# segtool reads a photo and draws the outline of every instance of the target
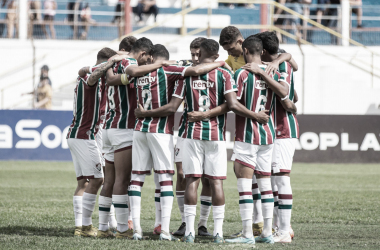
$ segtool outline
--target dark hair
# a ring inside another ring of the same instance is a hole
[[[279,48],[278,51],[278,53],[288,53],[283,49]]]
[[[199,49],[202,42],[208,38],[200,37],[195,38],[193,41],[192,41],[190,45],[190,49]]]
[[[169,53],[165,46],[160,44],[155,44],[152,49],[151,55],[155,58],[160,57],[162,57],[166,59],[167,60],[169,60]]]
[[[263,48],[271,55],[277,54],[279,49],[279,41],[277,36],[275,32],[265,31],[266,32],[259,33],[254,36],[258,37],[261,40],[263,44]]]
[[[99,61],[103,60],[101,61],[105,61],[107,60],[111,57],[117,54],[115,51],[107,47],[106,47],[102,49],[98,52],[97,56],[97,60]]]
[[[137,38],[133,36],[128,36],[124,38],[123,38],[119,45],[119,50],[120,52],[123,48],[126,52],[130,52],[133,46],[137,40]]]
[[[209,57],[218,54],[219,50],[219,45],[215,40],[211,39],[206,39],[201,43],[200,48],[203,48],[206,53],[207,53],[207,57]]]
[[[41,70],[49,71],[49,67],[47,65],[43,65],[41,68]]]
[[[219,44],[222,46],[233,43],[233,42],[237,41],[238,38],[244,38],[239,30],[239,29],[233,26],[228,26],[224,28],[223,28],[220,34]]]
[[[136,41],[132,47],[131,52],[137,52],[144,51],[149,55],[151,55],[151,51],[153,47],[153,44],[150,39],[146,38],[147,37],[143,37],[137,40]]]
[[[263,49],[263,44],[261,40],[255,36],[251,36],[244,40],[244,41],[242,45],[243,49],[246,48],[247,48],[249,54],[257,55],[261,55],[261,53]]]

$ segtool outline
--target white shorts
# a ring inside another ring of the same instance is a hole
[[[271,176],[271,165],[273,148],[274,144],[266,145],[256,145],[239,141],[235,141],[235,143],[231,160],[239,163],[250,168],[254,169],[255,173],[256,174]]]
[[[86,179],[102,178],[104,177],[98,148],[95,140],[76,139],[70,138],[67,141],[72,157],[75,169],[77,180]]]
[[[273,173],[290,173],[291,171],[294,153],[295,153],[295,144],[297,139],[293,138],[289,138],[287,139],[276,139],[274,142],[274,146],[272,160],[272,165],[271,163]]]
[[[181,149],[184,139],[185,138],[179,137],[178,136],[177,141],[175,148],[175,160],[176,164],[178,162],[182,162],[182,153]]]
[[[154,168],[154,173],[165,173],[174,174],[174,148],[173,137],[171,134],[151,133],[135,131],[133,135],[133,140],[134,142],[132,150],[132,174],[150,174],[153,166]]]
[[[134,130],[132,129],[104,129],[102,134],[103,140],[103,152],[105,160],[106,161],[112,163],[114,162],[114,153],[120,152],[132,148]]]
[[[183,141],[181,150],[183,151],[182,158],[182,165],[185,178],[192,177],[201,177],[203,176],[209,179],[226,179],[227,169],[227,160],[226,145],[225,141],[208,141],[188,139],[184,139]]]
[[[100,127],[96,135],[96,141],[100,156],[102,165],[104,168],[105,164],[105,159],[104,159],[102,150],[103,148],[103,142],[102,135],[103,129],[101,128]]]

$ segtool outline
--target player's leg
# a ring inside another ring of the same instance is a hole
[[[272,172],[271,178],[271,182],[273,194],[274,200],[274,211],[273,216],[272,229],[272,233],[276,232],[278,229],[278,224],[279,226],[278,219],[278,190],[276,182],[275,175],[274,176]]]
[[[160,200],[161,194],[161,188],[158,175],[157,173],[154,173],[155,191],[155,223],[154,227],[153,234],[157,235],[161,234],[161,204]]]
[[[184,139],[180,137],[177,138],[177,143],[175,149],[175,160],[177,172],[176,191],[176,197],[179,210],[181,215],[182,221],[181,225],[180,226],[177,231],[172,234],[175,236],[184,236],[186,228],[186,225],[184,213],[184,196],[186,185],[186,180],[183,174],[182,163],[182,143]]]
[[[130,181],[132,166],[132,149],[133,131],[126,129],[107,129],[107,135],[114,149],[115,182],[113,188],[112,199],[115,209],[115,213],[117,221],[117,229],[116,238],[124,238],[128,237],[128,220],[129,210],[128,206],[129,202],[128,195],[128,188]]]
[[[134,131],[133,138],[134,143],[132,151],[133,156],[132,157],[133,164],[132,165],[132,176],[130,188],[129,193],[133,224],[134,228],[133,237],[134,240],[140,240],[143,238],[143,234],[140,221],[141,215],[141,190],[145,181],[146,174],[150,174],[153,164],[148,144],[147,137],[147,133],[138,131]]]
[[[79,155],[77,158],[78,150],[75,141],[78,139],[68,139],[67,141],[72,157],[75,170],[77,179],[77,187],[74,193],[73,200],[73,205],[75,220],[75,225],[74,236],[80,236],[81,232],[82,224],[82,200],[83,194],[88,183],[87,181],[88,180],[83,178],[82,170],[80,164],[80,159]]]
[[[82,203],[82,227],[81,236],[88,237],[96,237],[97,233],[97,229],[93,227],[92,218],[92,214],[94,210],[96,201],[97,194],[100,188],[103,183],[103,170],[101,165],[101,161],[98,148],[95,140],[78,140],[78,147],[81,147],[80,159],[83,177],[89,179],[89,182],[83,194]]]
[[[275,236],[275,242],[290,243],[292,238],[295,235],[290,226],[292,206],[293,201],[291,184],[290,183],[290,173],[294,154],[295,150],[295,139],[279,139],[275,141],[275,147],[279,148],[276,152],[278,156],[275,160],[273,167],[273,171],[275,175],[275,181],[278,188],[278,207],[279,227],[278,232]]]
[[[252,180],[252,193],[254,209],[253,210],[253,225],[252,223],[253,232],[254,236],[258,236],[261,235],[263,228],[263,220],[262,210],[261,195],[260,191],[258,187],[257,180],[255,175],[253,175]]]
[[[235,142],[234,151],[234,172],[237,179],[237,186],[239,194],[239,203],[240,213],[242,221],[243,230],[241,235],[233,239],[226,240],[226,242],[232,243],[236,243],[255,244],[255,240],[253,236],[252,225],[253,202],[252,191],[252,180],[256,163],[257,149],[258,149],[256,145],[254,145],[242,142]]]
[[[151,133],[147,133],[147,138],[149,147],[153,160],[154,170],[158,177],[160,186],[161,220],[161,227],[160,240],[169,240],[174,241],[178,240],[170,234],[169,228],[174,196],[173,190],[174,158],[174,150],[173,137],[171,134]]]
[[[271,164],[272,158],[273,144],[269,145],[265,145],[259,146],[259,149],[257,157],[257,165],[255,169],[255,173],[257,180],[258,185],[261,195],[262,211],[264,222],[263,230],[260,236],[255,238],[256,242],[267,243],[273,244],[274,242],[272,234],[272,225],[274,204],[273,193],[271,183]]]
[[[182,155],[182,162],[183,170],[186,180],[186,186],[184,198],[184,210],[186,226],[185,237],[184,235],[183,241],[189,243],[194,243],[195,236],[195,232],[194,225],[196,213],[197,196],[197,192],[201,176],[203,172],[204,156],[204,146],[202,142],[197,140],[188,139],[184,139],[182,146],[182,150],[187,153]]]
[[[201,202],[200,209],[200,219],[198,225],[198,235],[201,236],[212,236],[207,230],[207,223],[211,208],[212,203],[211,200],[211,189],[209,180],[206,178],[202,177],[201,179],[202,185],[202,189],[200,199],[200,204]]]
[[[212,193],[212,198],[213,214],[214,224],[213,241],[211,242],[218,243],[224,243],[223,234],[223,224],[225,209],[225,200],[223,186],[223,180],[226,179],[227,169],[227,160],[226,145],[224,141],[201,141],[205,148],[204,157],[205,157],[204,166],[204,176],[209,179]]]

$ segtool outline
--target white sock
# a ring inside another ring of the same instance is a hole
[[[141,224],[140,225],[141,207],[141,190],[143,186],[145,179],[146,175],[144,174],[132,174],[131,182],[130,186],[129,195],[130,203],[131,207],[132,217],[134,228],[135,231],[138,231],[142,233]]]
[[[155,191],[155,223],[154,227],[161,225],[161,205],[160,201],[161,187],[159,181],[158,174],[154,173],[154,180],[156,188]]]
[[[176,191],[176,195],[178,207],[182,218],[182,223],[185,222],[184,207],[184,195],[185,191]]]
[[[258,224],[256,223],[263,222],[262,210],[261,199],[261,195],[258,186],[256,176],[254,175],[252,179],[252,193],[253,203],[254,207],[252,217],[253,215],[253,223]]]
[[[128,195],[126,194],[124,195],[112,195],[112,201],[114,205],[115,209],[115,213],[117,222],[117,230],[120,232],[124,232],[128,230],[128,211],[129,213],[128,206]]]
[[[82,225],[82,196],[73,196],[73,204],[75,220],[75,226],[77,227],[81,227]]]
[[[264,225],[262,235],[263,237],[267,237],[271,235],[272,233],[272,223],[274,204],[273,194],[271,188],[271,179],[269,178],[259,178],[261,179],[257,179],[258,186],[261,193],[262,208],[262,212],[264,220]]]
[[[82,200],[82,225],[85,226],[92,225],[92,214],[94,210],[96,201],[96,194],[91,194],[84,192]]]
[[[115,228],[116,230],[117,226],[117,222],[115,216],[115,209],[113,204],[111,204],[109,216],[108,223],[109,221],[109,227],[111,228]],[[112,203],[112,199],[111,197],[111,201]]]
[[[130,200],[128,200],[129,204],[128,202],[129,213],[128,217],[128,221],[132,221],[133,219],[132,218],[132,214],[131,209]],[[130,186],[128,186],[128,192],[130,190]]]
[[[252,179],[238,178],[237,181],[237,186],[239,194],[239,203],[240,213],[242,221],[243,227],[243,235],[247,238],[251,238],[253,235],[252,226],[252,222],[253,204],[251,187]]]
[[[276,176],[276,183],[278,187],[279,198],[278,205],[279,228],[279,231],[285,232],[289,232],[290,226],[291,217],[292,205],[293,200],[292,197],[292,191],[290,183],[290,177],[286,176]]]
[[[112,202],[112,198],[103,196],[99,196],[99,230],[103,231],[107,231],[109,228],[108,224],[109,222],[110,213]]]
[[[198,224],[198,228],[201,226],[203,226],[207,228],[207,223],[211,208],[212,202],[212,197],[210,196],[200,196],[200,201],[201,205],[200,210],[200,219]]]
[[[191,232],[194,237],[195,237],[195,232],[194,225],[196,213],[196,205],[190,205],[184,204],[184,212],[185,216],[186,228],[185,236],[188,236]]]
[[[278,191],[276,183],[276,176],[271,176],[271,182],[273,194],[274,200],[274,204],[273,221],[272,228],[274,229],[279,226],[278,217]]]
[[[165,174],[160,174],[158,175],[159,181],[161,188],[160,198],[161,208],[161,230],[167,233],[170,233],[169,229],[170,225],[170,220],[173,203],[174,196],[173,191],[173,182],[172,180],[173,176],[172,174],[164,173]]]
[[[216,236],[218,233],[220,237],[223,237],[223,224],[225,209],[225,205],[220,205],[222,206],[213,206],[213,213],[214,225],[214,229],[213,236]]]

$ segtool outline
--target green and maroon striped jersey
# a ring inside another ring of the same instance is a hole
[[[177,82],[173,96],[178,98],[185,99],[185,105],[186,112],[199,111],[206,111],[214,108],[224,103],[225,99],[224,95],[237,90],[232,74],[230,71],[223,68],[217,68],[204,75],[198,76],[186,77],[184,81],[179,81]],[[197,122],[190,122],[186,119],[185,129],[182,138],[186,138],[198,140],[219,141],[225,141],[225,131],[227,115],[225,114],[210,119]]]
[[[115,128],[124,129],[134,129],[135,121],[134,109],[137,107],[137,101],[135,91],[134,84],[127,84],[129,85],[108,86],[107,105],[107,112],[105,125],[105,129]],[[116,64],[113,68],[114,74],[124,74],[127,67],[131,65],[137,65],[137,61],[132,58],[126,58]],[[134,81],[132,77],[128,77],[130,82]]]
[[[134,82],[138,101],[144,108],[146,110],[156,109],[169,103],[172,97],[174,86],[176,81],[183,78],[186,67],[178,66],[169,66],[165,67],[162,67],[142,77],[135,78]],[[154,117],[136,118],[135,130],[143,132],[158,133],[173,134],[174,118],[174,114],[167,117]]]
[[[274,114],[275,122],[275,132],[276,130],[275,137],[276,139],[295,138],[299,138],[299,126],[298,121],[295,114],[288,112],[284,109],[282,105],[279,97],[277,96],[275,104]],[[290,100],[294,102],[294,86],[293,69],[290,63],[284,61],[279,67],[278,71],[281,76],[280,81],[287,83],[289,87],[289,91],[288,95]]]
[[[186,122],[187,118],[186,103],[184,103],[184,107],[183,112],[180,119],[178,131],[178,137],[182,137],[185,131]],[[193,64],[191,60],[182,60],[179,62],[183,62],[179,65],[186,66],[192,66]],[[180,81],[184,81],[182,78],[181,80],[177,80]],[[177,82],[176,84],[178,84]]]
[[[74,92],[74,98],[73,119],[68,131],[67,138],[86,139],[95,140],[95,130],[99,117],[100,95],[100,78],[97,84],[90,86],[87,83],[90,74],[88,74],[82,78],[78,75],[76,86]]]
[[[237,115],[235,121],[235,141],[239,141],[257,145],[264,145],[273,144],[275,134],[274,127],[273,114],[275,95],[273,91],[269,88],[265,81],[261,79],[261,76],[253,74],[248,71],[243,69],[240,69],[235,72],[235,80],[238,87],[238,92],[237,97],[242,104],[248,109],[256,113],[262,110],[269,110],[269,115],[270,117],[268,123],[264,125],[254,120]],[[280,78],[279,73],[276,73],[273,77],[277,82]],[[266,65],[260,65],[261,69],[265,69]]]

